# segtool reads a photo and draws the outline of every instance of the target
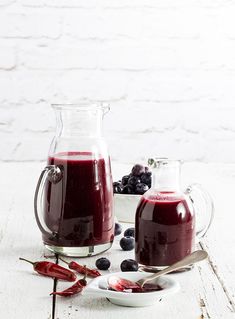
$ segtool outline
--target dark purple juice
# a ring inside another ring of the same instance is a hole
[[[195,218],[193,210],[190,207],[184,196],[171,192],[161,192],[154,195],[147,196],[148,198],[142,197],[137,209],[136,216],[135,245],[135,252],[137,262],[143,265],[150,266],[167,266],[173,264],[192,252],[194,250],[195,228]]]
[[[94,154],[87,152],[68,152],[66,153],[60,153],[48,158],[48,165],[58,165],[62,171],[63,175],[62,180],[55,184],[47,181],[44,199],[44,219],[48,228],[52,231],[53,235],[43,234],[43,240],[47,245],[51,245],[67,247],[76,247],[91,246],[113,242],[114,233],[112,208],[113,202],[112,180],[109,159],[99,158]]]

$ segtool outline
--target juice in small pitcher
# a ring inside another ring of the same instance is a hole
[[[173,264],[192,252],[194,248],[195,234],[195,216],[193,210],[191,211],[187,202],[183,195],[172,192],[160,192],[142,198],[138,206],[136,214],[136,258],[139,263],[143,265],[163,267]]]
[[[181,161],[155,158],[157,159],[150,159],[149,163],[153,170],[152,186],[142,197],[136,210],[135,231],[135,257],[137,262],[146,270],[159,270],[176,262],[182,259],[195,250],[195,241],[196,235],[200,238],[206,233],[211,223],[213,215],[213,202],[208,192],[202,188],[198,183],[187,187],[185,191],[181,191],[180,176]],[[198,222],[198,216],[201,221],[201,223]]]

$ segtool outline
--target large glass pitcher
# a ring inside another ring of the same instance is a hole
[[[108,106],[80,104],[78,105],[53,105],[57,118],[56,134],[51,144],[47,164],[41,174],[36,188],[34,205],[37,223],[41,231],[44,244],[50,250],[56,253],[71,256],[91,256],[111,248],[114,236],[113,203],[113,194],[110,161],[105,142],[101,135],[103,115],[107,112]]]
[[[136,214],[135,233],[135,250],[136,260],[147,270],[152,270],[161,269],[174,263],[180,260],[192,252],[195,248],[195,242],[205,235],[211,223],[214,209],[212,200],[208,192],[198,184],[189,185],[186,190],[182,191],[180,185],[180,174],[181,162],[174,160],[155,158],[157,159],[150,159],[149,163],[153,170],[153,177],[152,186],[142,197],[137,208]]]

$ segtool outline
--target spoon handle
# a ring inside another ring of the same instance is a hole
[[[142,286],[147,282],[157,278],[163,275],[181,268],[195,263],[203,260],[208,257],[208,255],[206,251],[202,250],[198,250],[185,257],[181,260],[162,270],[157,273],[154,274],[139,281],[139,284]]]

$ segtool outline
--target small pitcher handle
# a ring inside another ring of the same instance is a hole
[[[191,201],[194,208],[195,213],[196,217],[196,236],[198,243],[202,237],[206,234],[212,222],[214,215],[214,204],[210,194],[199,184],[194,183],[186,188],[185,194],[188,195],[188,196]]]
[[[42,209],[43,201],[43,197],[46,181],[48,181],[54,184],[58,183],[62,178],[62,171],[59,166],[53,165],[47,165],[43,170],[40,175],[36,188],[34,198],[34,207],[35,217],[39,228],[43,234],[46,234],[50,236],[55,234],[48,228],[44,220],[43,215],[43,207]]]

